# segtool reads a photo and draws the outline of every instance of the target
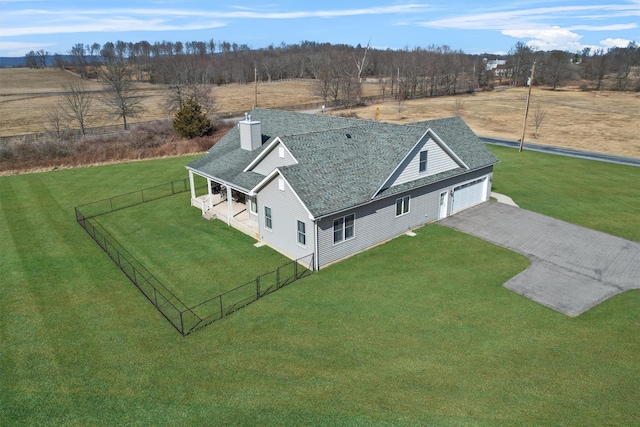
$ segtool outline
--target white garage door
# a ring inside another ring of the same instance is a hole
[[[485,201],[485,191],[486,177],[485,177],[478,180],[470,182],[454,188],[453,197],[453,214],[468,207],[479,203]]]

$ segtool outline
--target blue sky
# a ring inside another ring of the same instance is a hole
[[[149,41],[226,41],[247,45],[252,48],[298,43],[304,40],[355,45],[370,43],[372,47],[393,49],[444,45],[470,53],[507,53],[519,40],[541,50],[560,49],[576,53],[585,47],[606,49],[615,46],[626,46],[631,40],[640,43],[640,0],[509,0],[489,1],[429,0],[425,1],[375,0],[310,1],[306,0],[204,0],[112,0],[108,1],[22,0],[0,0],[0,56],[22,56],[30,50],[44,49],[52,53],[67,53],[74,44],[122,40],[126,42]]]

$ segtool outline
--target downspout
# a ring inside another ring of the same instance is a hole
[[[319,270],[319,255],[318,251],[319,247],[318,238],[318,222],[316,219],[314,222],[314,244],[315,248],[314,253],[314,270]]]

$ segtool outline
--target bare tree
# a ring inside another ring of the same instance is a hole
[[[127,118],[136,117],[145,110],[142,103],[143,98],[131,77],[131,73],[126,63],[117,59],[106,62],[100,72],[100,77],[104,85],[105,96],[102,100],[113,117],[118,119],[122,119],[125,131],[128,129]]]
[[[33,50],[25,54],[25,66],[32,69],[37,67],[37,61],[36,56],[34,51]]]
[[[370,48],[370,40],[364,50],[361,60],[356,58],[355,60],[356,67],[358,71],[357,78],[357,85],[360,86],[362,83],[362,75],[363,71],[369,64],[367,60],[367,54]],[[356,89],[357,95],[357,102],[360,103],[360,98],[361,88],[359,87]]]
[[[626,48],[620,48],[618,47],[609,49],[608,53],[612,59],[612,65],[611,67],[612,71],[616,73],[615,80],[616,78],[616,83],[614,87],[615,90],[624,91],[628,90],[628,86],[632,69],[638,62],[638,55],[640,49],[635,42],[630,42]]]
[[[323,69],[317,73],[317,77],[312,87],[312,94],[321,97],[323,100],[323,104],[326,105],[331,93],[332,84],[332,80],[329,76],[329,70]]]
[[[46,68],[47,59],[50,54],[49,52],[41,49],[37,51],[31,51],[25,55],[25,65],[29,68]]]
[[[66,64],[64,58],[59,54],[57,53],[53,55],[53,66],[58,69],[63,70]]]
[[[90,114],[92,103],[92,95],[86,86],[81,82],[70,82],[63,85],[64,91],[62,95],[64,104],[63,109],[63,114],[69,121],[77,123],[81,130],[83,137],[86,133],[86,127]]]
[[[589,60],[591,63],[591,78],[596,84],[595,90],[601,90],[603,85],[604,78],[607,73],[609,69],[609,58],[602,49],[597,49]]]
[[[558,86],[562,85],[573,76],[573,64],[571,64],[571,55],[566,52],[556,50],[550,53],[545,59],[542,65],[542,73],[545,83],[551,85],[553,90],[556,90]]]
[[[50,54],[49,52],[44,50],[45,49],[41,49],[37,51],[35,51],[35,55],[36,63],[37,68],[46,68],[47,58],[48,58]]]
[[[87,59],[85,53],[85,47],[83,43],[78,43],[73,46],[69,52],[71,63],[75,71],[83,77],[87,77]]]
[[[512,84],[514,86],[526,86],[529,73],[535,58],[535,52],[523,42],[517,42],[515,46],[510,50],[507,59],[507,67],[511,70]]]
[[[167,113],[172,114],[183,107],[185,102],[190,98],[201,107],[205,112],[210,113],[215,112],[215,100],[212,94],[210,85],[207,83],[209,79],[209,69],[206,62],[195,55],[177,55],[166,61],[161,73],[161,81],[168,85],[168,92],[164,99],[163,106]]]
[[[57,105],[52,108],[53,109],[46,110],[47,123],[46,126],[47,131],[58,141],[61,141],[67,128],[64,111]]]
[[[534,134],[534,138],[538,139],[538,132],[546,116],[546,110],[539,105],[541,104],[536,104],[533,117],[534,121],[535,130]]]

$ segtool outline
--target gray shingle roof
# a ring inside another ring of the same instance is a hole
[[[252,119],[260,121],[264,140],[271,140],[278,135],[298,161],[298,164],[280,168],[281,172],[313,215],[319,217],[344,210],[370,201],[384,182],[426,131],[431,128],[471,170],[476,170],[499,162],[463,121],[457,117],[400,125],[273,110],[256,109],[251,112]],[[240,149],[238,128],[234,128],[201,158],[190,163],[188,167],[247,191],[256,186],[265,176],[253,172],[243,172],[244,168],[263,151],[267,144],[252,152]],[[463,167],[383,190],[376,198],[382,198],[467,172]]]

